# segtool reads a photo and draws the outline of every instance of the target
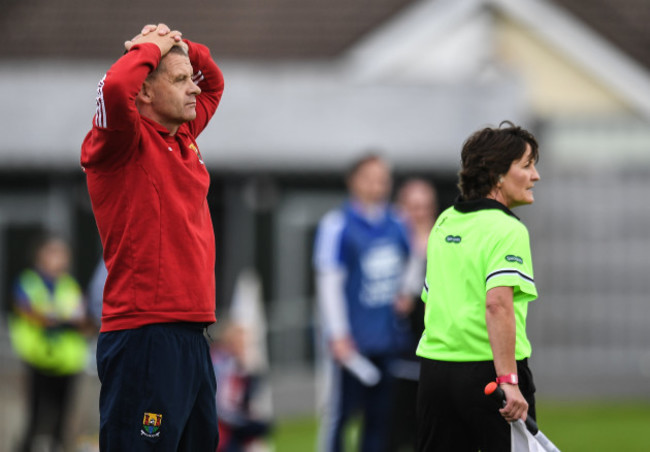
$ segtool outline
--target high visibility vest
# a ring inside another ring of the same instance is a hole
[[[73,327],[65,326],[49,328],[17,311],[9,316],[9,332],[13,348],[18,356],[33,367],[55,375],[68,375],[77,373],[85,367],[88,350],[86,341],[83,335]],[[20,275],[18,283],[27,296],[31,311],[39,315],[56,319],[63,324],[67,321],[77,320],[79,310],[83,308],[81,288],[70,275],[61,276],[55,283],[53,292],[50,291],[39,274],[31,270],[26,270]]]

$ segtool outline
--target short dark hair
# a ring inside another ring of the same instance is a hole
[[[486,197],[497,183],[499,177],[507,173],[513,161],[522,158],[526,151],[526,144],[530,145],[533,160],[537,161],[539,157],[538,144],[534,136],[528,131],[508,121],[502,121],[498,128],[487,127],[473,133],[464,143],[461,154],[461,167],[458,186],[463,200],[471,200]]]
[[[359,170],[364,166],[369,163],[378,161],[379,162],[388,163],[377,152],[373,151],[369,151],[353,161],[349,167],[346,173],[346,180],[348,180],[356,175]]]
[[[164,63],[166,55],[175,54],[181,55],[189,58],[187,51],[183,48],[175,44],[161,59],[157,67],[148,75],[147,80],[151,81],[153,79],[159,75],[164,68]]]

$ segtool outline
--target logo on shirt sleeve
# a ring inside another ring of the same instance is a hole
[[[461,242],[461,238],[460,236],[448,235],[445,239],[447,243],[459,243]]]
[[[505,258],[505,260],[512,263],[517,262],[515,263],[523,264],[523,260],[521,257],[513,255],[507,255]]]
[[[162,421],[162,414],[151,413],[145,412],[142,424],[141,435],[150,438],[156,438],[160,436],[160,429]]]

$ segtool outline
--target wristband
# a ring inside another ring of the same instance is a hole
[[[507,375],[498,376],[496,380],[497,384],[502,384],[504,383],[514,385],[518,385],[518,375],[515,373],[505,374]]]

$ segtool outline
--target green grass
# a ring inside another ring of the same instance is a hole
[[[537,408],[539,425],[542,431],[564,452],[642,452],[650,451],[650,402],[560,402],[540,401]],[[276,452],[308,452],[316,450],[317,420],[312,418],[278,420],[273,440]],[[352,451],[355,433],[353,428],[347,437],[348,451]]]
[[[633,452],[650,451],[650,402],[583,402],[579,403],[563,402],[541,402],[538,408],[538,417],[540,429],[563,451],[616,451]]]
[[[280,452],[306,452],[315,450],[317,430],[317,423],[314,418],[305,418],[287,419],[278,421],[274,429],[273,440],[275,451]]]
[[[313,418],[308,417],[304,418],[288,419],[277,423],[273,437],[273,442],[276,452],[305,452],[316,451],[318,428],[317,420]],[[344,440],[344,447],[346,451],[352,451],[356,450],[355,446],[358,441],[358,435],[360,424],[359,420],[353,420],[346,430],[346,434]]]

